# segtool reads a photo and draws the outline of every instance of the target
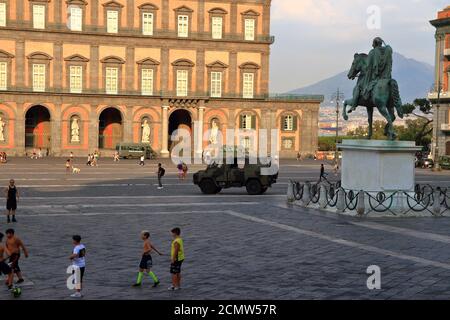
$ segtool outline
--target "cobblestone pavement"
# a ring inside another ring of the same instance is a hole
[[[20,260],[26,279],[21,299],[70,299],[66,283],[72,234],[81,234],[87,249],[87,265],[85,281],[85,299],[404,299],[450,299],[450,218],[359,219],[313,210],[288,207],[285,202],[286,184],[289,178],[312,180],[317,178],[318,162],[284,162],[282,166],[279,183],[264,196],[247,196],[244,189],[231,189],[214,196],[203,196],[191,182],[191,176],[185,181],[178,181],[174,167],[166,162],[165,188],[157,191],[155,178],[156,164],[153,160],[140,168],[135,161],[122,161],[116,165],[104,159],[98,168],[84,167],[82,159],[76,159],[82,172],[77,175],[65,174],[64,159],[29,160],[12,158],[10,163],[0,166],[0,184],[5,185],[9,177],[14,177],[21,192],[17,224],[6,225],[4,217],[0,221],[0,231],[13,226],[29,248],[30,258]],[[143,288],[130,288],[135,279],[142,243],[138,236],[142,229],[150,230],[154,245],[167,255],[154,257],[154,270],[161,280],[161,286],[153,290],[150,278],[145,278]],[[169,266],[170,228],[181,226],[186,248],[186,260],[183,266],[183,289],[177,292],[166,291],[170,281]],[[376,264],[382,269],[381,290],[368,290],[366,268]],[[450,185],[450,174],[417,171],[417,181]],[[12,298],[3,286],[0,290],[0,300]]]

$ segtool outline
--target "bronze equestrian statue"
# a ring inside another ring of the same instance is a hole
[[[396,119],[395,114],[395,110],[400,118],[403,118],[402,104],[397,81],[392,78],[392,59],[393,51],[391,47],[385,44],[381,38],[378,37],[373,40],[373,48],[368,55],[356,53],[350,70],[347,77],[352,80],[358,77],[357,84],[353,91],[353,98],[344,101],[343,119],[348,120],[347,110],[347,106],[351,106],[349,113],[355,110],[359,106],[364,106],[367,108],[369,125],[368,134],[368,139],[372,139],[373,125],[373,114],[374,108],[377,108],[382,116],[386,118],[387,122],[384,133],[390,141],[396,139],[393,123]]]

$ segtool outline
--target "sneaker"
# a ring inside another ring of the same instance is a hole
[[[17,222],[16,217],[15,219],[15,215],[14,217],[13,215],[12,222]]]
[[[175,287],[173,286],[171,286],[167,289],[170,291],[174,291],[175,289]]]
[[[162,187],[158,187],[159,188],[156,188],[160,190],[164,188]]]
[[[160,283],[160,281],[158,281],[153,284],[153,288],[157,287]]]
[[[131,286],[134,287],[139,287],[142,285],[139,283],[135,283]]]
[[[18,284],[25,282],[24,281],[24,279],[20,279],[15,283]]]
[[[76,292],[72,294],[71,293],[70,297],[75,298],[82,298],[82,296],[81,292]]]
[[[174,287],[174,291],[181,290],[181,287]]]

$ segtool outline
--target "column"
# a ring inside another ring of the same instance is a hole
[[[269,94],[269,69],[270,71],[269,62],[269,53],[265,52],[261,52],[261,79],[260,90],[259,94],[265,96]]]
[[[130,31],[133,29],[134,19],[134,15],[135,1],[133,0],[127,0],[126,4],[127,12],[127,27]]]
[[[16,86],[19,90],[23,90],[25,87],[25,42],[22,40],[17,40],[16,43],[16,51],[15,49],[16,57],[15,55],[16,63]]]
[[[198,0],[198,31],[199,33],[203,33],[204,32],[205,24],[205,5],[204,0]]]
[[[134,88],[135,76],[135,48],[133,47],[127,47],[126,50],[126,85],[125,92],[128,93],[134,93],[134,92],[136,88]]]
[[[15,137],[16,155],[21,156],[25,155],[25,128],[24,107],[23,103],[18,102],[16,106],[17,110],[17,115],[15,119],[15,127],[14,131],[15,133]]]
[[[161,15],[162,19],[162,29],[165,31],[163,32],[168,32],[169,26],[169,1],[163,0],[162,3]]]
[[[263,23],[262,28],[263,36],[270,36],[270,21],[271,11],[270,2],[263,4],[263,12],[262,17]]]
[[[238,69],[237,62],[237,52],[230,52],[229,69],[228,92],[228,94],[233,96],[237,96],[239,95],[239,91],[237,88],[237,73]]]
[[[237,5],[236,0],[233,0],[230,11],[231,29],[231,33],[233,36],[236,35],[237,31],[237,17],[238,19]]]
[[[64,1],[55,1],[54,4],[54,15],[56,27],[59,29],[63,27],[61,25],[62,21],[62,2]]]
[[[133,106],[126,106],[125,118],[123,122],[124,122],[124,130],[123,141],[129,142],[133,142],[133,118],[132,120],[133,112]]]
[[[17,0],[16,3],[16,21],[19,25],[23,22],[24,6],[24,0]]]
[[[168,143],[168,114],[169,106],[165,105],[163,106],[162,107],[162,125],[161,123],[162,131],[162,148],[160,153],[162,158],[169,158]]]
[[[63,83],[62,75],[63,71],[63,67],[62,63],[63,59],[63,53],[62,42],[57,42],[54,44],[53,51],[53,58],[54,63],[53,68],[53,88],[57,91],[61,91],[63,87],[62,83]]]
[[[54,156],[60,156],[61,154],[61,133],[62,135],[61,128],[61,108],[62,108],[61,104],[57,104],[54,113],[52,114],[51,123],[51,154]]]
[[[98,150],[99,134],[99,121],[98,116],[96,110],[98,106],[96,105],[91,105],[89,124],[89,139],[88,143],[89,153],[93,153],[96,150]]]
[[[99,79],[99,49],[98,45],[92,45],[90,51],[90,86],[92,91],[97,92],[99,87],[98,85]]]
[[[161,82],[160,86],[162,93],[162,95],[167,95],[168,93],[169,70],[169,51],[168,47],[163,47],[161,50]]]
[[[91,13],[91,22],[92,30],[97,30],[98,28],[98,15],[99,17],[98,7],[99,5],[98,0],[92,0],[89,2]]]
[[[199,49],[197,50],[196,61],[196,88],[195,93],[196,91],[197,95],[201,96],[205,95],[205,50],[203,49]]]
[[[196,141],[194,144],[196,147],[195,153],[200,160],[203,152],[203,132],[204,118],[204,114],[205,108],[202,101],[199,107],[198,108],[198,117],[197,122],[195,128],[196,129],[195,134],[196,132],[195,137]]]

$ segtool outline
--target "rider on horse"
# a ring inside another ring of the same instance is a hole
[[[392,57],[393,51],[391,47],[387,45],[383,46],[384,41],[379,37],[378,37],[373,40],[373,48],[370,52],[368,58],[367,72],[366,76],[357,93],[357,95],[354,99],[354,105],[352,105],[351,111],[356,110],[360,96],[361,95],[364,100],[367,101],[369,100],[373,89],[377,82],[381,79],[392,79]]]

